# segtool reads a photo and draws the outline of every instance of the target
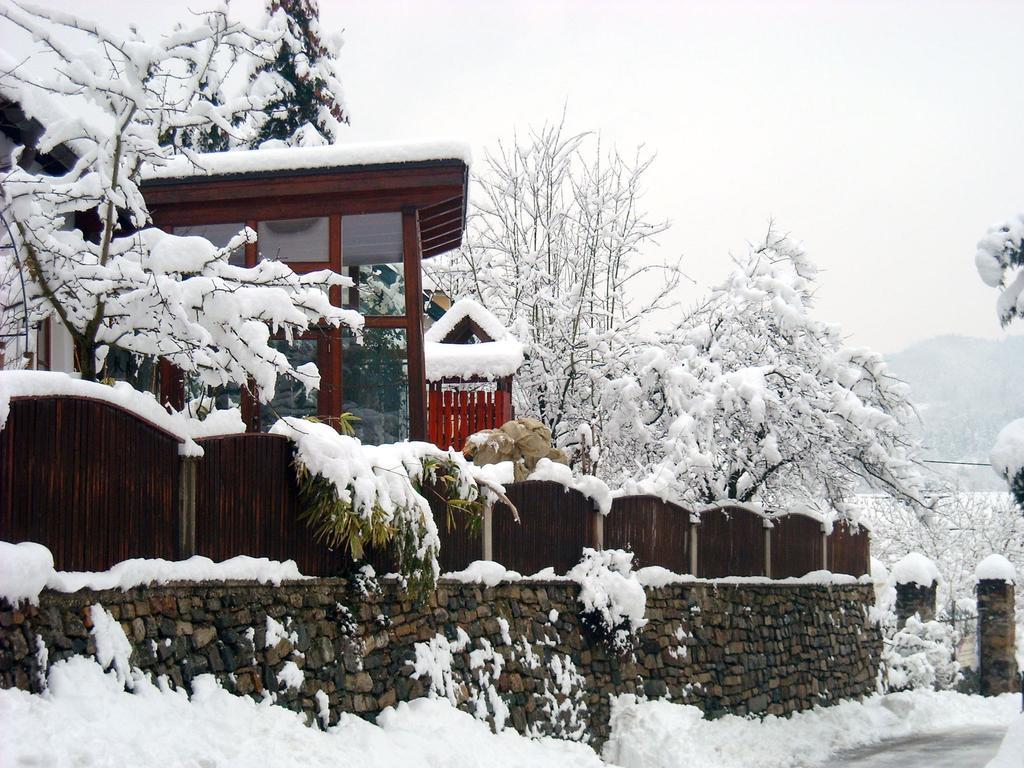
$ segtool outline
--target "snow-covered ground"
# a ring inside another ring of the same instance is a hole
[[[105,674],[95,662],[80,657],[53,665],[48,693],[39,696],[16,690],[0,690],[0,766],[97,767],[131,766],[245,768],[340,766],[422,768],[456,768],[464,766],[583,768],[602,765],[596,754],[586,746],[550,739],[533,741],[510,730],[494,736],[485,723],[452,708],[446,700],[420,700],[385,711],[374,725],[351,715],[326,731],[305,727],[303,717],[280,707],[227,693],[208,676],[197,678],[191,700],[181,693],[161,689],[141,679],[136,681],[135,694],[126,693],[113,675]]]
[[[307,768],[342,765],[453,768],[464,766],[580,768],[613,764],[629,767],[746,768],[755,762],[761,768],[815,766],[842,750],[908,735],[928,735],[953,728],[1009,726],[1019,708],[1018,696],[985,699],[950,693],[902,693],[764,721],[732,717],[706,722],[694,707],[619,697],[614,710],[613,737],[604,751],[605,764],[588,746],[551,739],[528,739],[509,730],[493,735],[486,724],[451,707],[446,700],[423,699],[385,710],[375,726],[352,715],[325,731],[305,726],[301,716],[271,704],[228,694],[210,676],[197,677],[191,698],[136,677],[134,694],[126,693],[115,674],[104,673],[95,661],[79,657],[52,666],[47,693],[39,696],[16,690],[0,690],[0,766],[157,766],[262,767],[302,765]]]
[[[809,768],[825,764],[838,752],[891,739],[943,733],[953,729],[1008,727],[1020,710],[1020,698],[1017,694],[985,699],[951,692],[916,691],[872,697],[862,703],[851,701],[794,715],[789,718],[771,717],[760,720],[729,716],[712,721],[704,720],[698,708],[661,701],[639,702],[629,696],[618,697],[613,708],[613,737],[604,750],[605,758],[626,768],[750,768]]]

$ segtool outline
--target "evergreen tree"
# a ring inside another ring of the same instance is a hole
[[[268,71],[276,72],[284,81],[284,94],[269,105],[254,142],[255,147],[268,140],[279,140],[291,145],[306,145],[328,143],[336,141],[340,125],[349,121],[336,68],[336,56],[341,40],[325,42],[320,34],[318,0],[268,0],[268,31],[279,34],[277,53],[273,63],[261,65],[256,74]]]

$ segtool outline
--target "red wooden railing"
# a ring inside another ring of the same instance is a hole
[[[428,393],[428,440],[443,449],[463,450],[468,437],[478,431],[500,427],[512,418],[511,393],[500,387],[493,390],[476,389],[472,390],[445,388],[432,383]]]

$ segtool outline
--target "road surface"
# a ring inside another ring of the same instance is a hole
[[[831,768],[983,768],[995,755],[1006,732],[1006,728],[972,728],[952,731],[936,735],[918,736],[894,740],[839,754],[826,764]]]

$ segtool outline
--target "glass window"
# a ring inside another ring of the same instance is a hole
[[[404,329],[365,328],[362,346],[358,345],[350,333],[345,334],[343,340],[343,410],[359,418],[353,425],[356,435],[366,444],[383,444],[407,439],[409,435],[409,418],[407,354],[406,333]]]
[[[205,238],[218,248],[223,248],[229,243],[231,239],[240,233],[246,226],[244,222],[227,223],[183,226],[173,227],[173,234],[180,236],[200,236]],[[236,266],[245,266],[245,247],[241,246],[230,252],[229,263]]]
[[[357,308],[362,314],[400,316],[405,314],[405,288],[403,262],[402,217],[399,212],[345,216],[342,220],[342,263],[356,279],[358,294]]]
[[[101,378],[127,382],[136,390],[148,391],[158,395],[159,387],[158,365],[155,358],[135,354],[119,348],[110,348],[104,363]]]
[[[396,213],[369,214],[344,216],[342,220],[343,248],[343,263],[347,266],[357,266],[381,263],[401,263],[403,259],[402,230],[402,214]]]
[[[290,377],[279,376],[274,396],[269,404],[260,404],[260,429],[265,432],[280,418],[288,416],[295,417],[316,416],[318,412],[318,391],[308,392],[303,384]],[[310,362],[317,363],[319,345],[317,339],[297,339],[290,342],[279,340],[270,340],[270,346],[284,353],[294,368]]]
[[[311,218],[262,221],[258,223],[258,251],[260,260],[271,259],[289,262],[329,262],[329,226],[327,217]]]

